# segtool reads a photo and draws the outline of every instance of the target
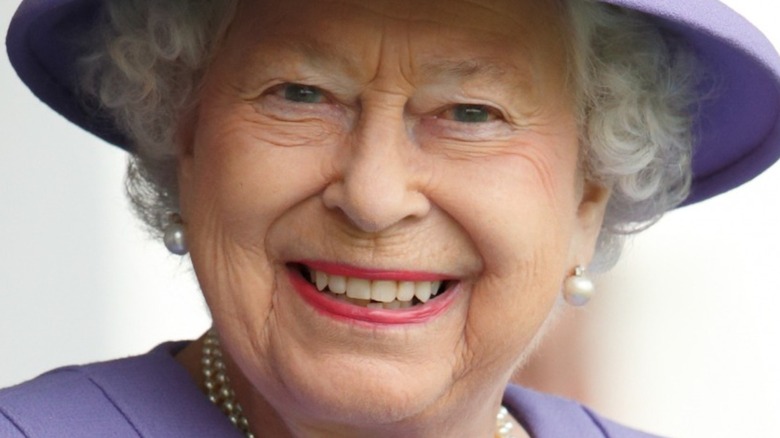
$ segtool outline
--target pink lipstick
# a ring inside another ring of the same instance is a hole
[[[316,261],[306,261],[290,265],[288,270],[291,284],[304,300],[320,313],[344,321],[384,325],[418,324],[427,322],[446,312],[458,296],[459,282],[441,274],[415,271],[398,271],[365,269],[346,265]],[[417,287],[415,298],[408,294]],[[313,272],[317,272],[317,286],[313,277]],[[372,292],[372,288],[381,288],[382,292],[376,291]]]

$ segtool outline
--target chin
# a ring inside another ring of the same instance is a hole
[[[385,425],[413,422],[426,416],[430,408],[450,392],[453,384],[451,380],[452,371],[430,363],[406,364],[395,360],[369,359],[347,354],[338,354],[319,360],[300,357],[295,362],[286,364],[277,370],[279,382],[288,393],[298,412],[306,412],[314,418],[326,419],[331,422],[354,426]]]

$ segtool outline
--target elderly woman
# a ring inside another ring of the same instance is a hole
[[[700,201],[749,180],[779,158],[780,64],[774,51],[756,30],[716,1],[663,3],[646,0],[494,0],[482,2],[455,0],[293,0],[283,1],[25,0],[17,13],[8,36],[9,54],[20,75],[37,95],[70,120],[131,152],[127,188],[137,212],[173,253],[189,255],[214,321],[213,329],[196,342],[165,344],[141,357],[58,370],[0,393],[0,432],[5,436],[495,437],[646,437],[604,419],[576,403],[507,385],[563,304],[584,305],[594,290],[584,267],[609,268],[619,252],[622,235],[642,228],[678,205]]]

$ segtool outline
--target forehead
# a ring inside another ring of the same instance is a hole
[[[249,56],[258,49],[294,52],[309,63],[336,61],[352,65],[376,61],[382,56],[392,55],[429,73],[452,74],[488,73],[494,77],[520,65],[540,64],[540,60],[564,63],[568,36],[561,6],[557,0],[260,0],[242,0],[230,31],[232,43]]]
[[[282,23],[287,27],[294,28],[298,24],[310,25],[315,23],[322,28],[329,26],[336,28],[346,19],[374,26],[378,20],[388,22],[394,21],[444,28],[450,26],[497,34],[507,34],[517,30],[525,31],[549,29],[553,21],[557,21],[563,8],[560,0],[356,0],[240,0],[238,19],[250,21],[259,19],[267,24]]]

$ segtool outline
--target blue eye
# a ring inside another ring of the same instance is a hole
[[[496,119],[497,117],[492,109],[484,105],[474,104],[460,104],[452,107],[449,112],[449,115],[452,120],[463,123],[485,123]]]
[[[316,87],[299,84],[286,84],[283,88],[283,95],[285,99],[292,102],[312,104],[321,103],[325,98],[324,93]]]

